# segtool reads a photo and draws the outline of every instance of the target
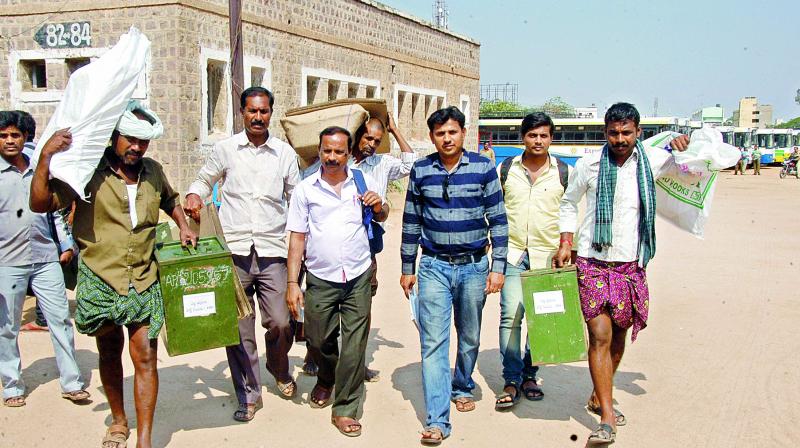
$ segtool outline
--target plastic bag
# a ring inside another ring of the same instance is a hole
[[[61,100],[37,144],[33,160],[38,160],[42,148],[55,131],[69,127],[72,135],[72,143],[69,149],[53,156],[50,166],[51,176],[65,182],[83,199],[86,184],[90,181],[103,154],[113,130],[132,96],[149,54],[151,41],[137,29],[133,27],[127,33],[121,36],[119,42],[95,61],[75,71],[70,78]]]
[[[734,165],[739,158],[739,151],[733,146],[723,143],[720,132],[712,128],[703,128],[692,133],[689,146],[685,152],[672,152],[676,165],[675,169],[656,179],[656,195],[657,213],[662,217],[699,238],[703,237],[705,224],[710,214],[718,171]],[[680,134],[669,132],[662,132],[642,142],[644,147],[651,151],[672,151],[669,143]]]

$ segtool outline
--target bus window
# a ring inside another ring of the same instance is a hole
[[[775,146],[782,148],[789,146],[788,142],[787,141],[787,135],[785,134],[777,134],[773,137],[775,137]]]
[[[553,137],[553,141],[559,141],[563,140],[563,133],[561,132],[555,132]]]
[[[574,135],[574,140],[577,142],[584,142],[586,137],[584,132],[576,132]]]

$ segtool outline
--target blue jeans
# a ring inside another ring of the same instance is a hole
[[[512,383],[519,386],[525,380],[534,379],[538,371],[538,366],[532,366],[529,346],[526,340],[524,358],[521,353],[521,326],[523,322],[525,312],[523,302],[523,295],[520,274],[530,268],[527,253],[519,265],[507,263],[505,281],[501,293],[501,310],[499,332],[499,340],[501,360],[503,365],[503,377],[506,384]]]
[[[450,401],[462,397],[472,397],[472,390],[475,386],[471,377],[478,355],[482,313],[486,298],[484,292],[490,265],[486,256],[476,263],[457,265],[423,255],[419,263],[418,276],[419,317],[423,384],[427,412],[426,426],[440,427],[446,437],[450,432]],[[457,338],[457,355],[454,374],[451,381],[449,353],[451,312],[454,316]]]
[[[75,357],[73,324],[70,317],[62,270],[58,262],[49,262],[23,266],[7,267],[0,267],[0,380],[3,386],[3,398],[25,395],[25,386],[21,376],[21,365],[18,336],[25,297],[29,282],[47,320],[54,349],[57,366],[59,371],[62,392],[71,392],[81,390],[85,387]]]

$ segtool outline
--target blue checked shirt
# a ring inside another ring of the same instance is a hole
[[[508,247],[508,224],[499,180],[494,166],[490,160],[474,152],[464,151],[461,160],[454,172],[449,174],[440,161],[437,152],[415,162],[410,174],[403,219],[401,255],[403,274],[414,274],[418,247],[421,243],[423,250],[439,255],[457,256],[471,254],[486,247],[491,239],[492,253],[492,272],[504,274]],[[445,201],[443,194],[444,181],[449,175],[448,188],[449,201]]]

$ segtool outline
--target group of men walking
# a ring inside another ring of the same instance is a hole
[[[318,379],[307,400],[312,407],[332,406],[331,421],[344,436],[360,436],[363,427],[357,418],[366,379],[378,377],[367,369],[365,357],[371,318],[371,303],[377,289],[377,253],[381,251],[382,223],[388,218],[387,189],[390,181],[409,176],[403,216],[400,284],[406,296],[417,293],[424,396],[427,413],[421,443],[437,445],[451,434],[450,407],[464,413],[475,409],[473,373],[479,351],[482,313],[488,294],[501,292],[500,348],[505,384],[494,405],[498,409],[510,409],[522,399],[543,400],[528,346],[521,346],[523,317],[521,271],[576,263],[583,311],[589,331],[589,361],[594,390],[586,407],[601,416],[601,423],[590,436],[589,443],[611,443],[626,417],[612,406],[613,376],[624,352],[627,330],[633,327],[633,340],[646,325],[649,305],[645,268],[655,253],[654,179],[671,165],[669,153],[650,155],[640,144],[639,112],[627,102],[613,105],[606,114],[607,143],[600,153],[580,159],[573,170],[547,152],[556,127],[546,114],[527,115],[520,126],[525,152],[499,165],[465,147],[465,115],[453,106],[433,112],[427,122],[435,152],[419,160],[393,123],[370,119],[355,134],[334,125],[319,133],[319,162],[301,173],[293,148],[268,132],[275,99],[271,91],[253,86],[241,94],[244,131],[216,144],[185,196],[185,211],[158,163],[144,156],[150,142],[164,131],[156,114],[134,102],[121,117],[104,156],[81,198],[62,182],[48,177],[51,158],[71,145],[70,130],[57,131],[43,146],[36,168],[17,152],[27,134],[3,111],[1,124],[0,211],[3,221],[24,218],[30,236],[22,250],[11,245],[21,239],[0,230],[1,313],[0,368],[6,406],[24,405],[17,340],[25,284],[33,275],[59,268],[54,246],[38,251],[39,240],[52,242],[52,236],[35,234],[42,213],[76,205],[73,233],[80,251],[76,328],[97,339],[101,380],[113,415],[102,444],[108,448],[124,447],[129,433],[123,402],[121,356],[126,326],[134,368],[138,447],[149,447],[158,386],[155,339],[163,323],[163,307],[153,253],[159,208],[176,221],[182,244],[194,244],[198,236],[187,227],[184,212],[197,219],[215,183],[221,182],[220,221],[243,287],[254,291],[265,332],[266,367],[282,397],[291,398],[299,392],[288,361],[296,322],[304,322],[308,358]],[[238,405],[233,419],[251,421],[261,404],[261,382],[254,315],[239,321],[240,344],[226,349]],[[89,398],[74,363],[74,342],[61,281],[57,314],[50,298],[40,298],[55,341],[66,355],[58,358],[65,397],[75,401]],[[374,154],[388,130],[401,147],[401,158]],[[456,327],[457,353],[453,375],[449,358],[451,320]],[[577,204],[586,195],[588,207],[579,227]],[[684,135],[673,140],[672,149],[683,151],[689,140]],[[5,279],[20,273],[14,287]],[[46,295],[34,280],[34,292]]]

